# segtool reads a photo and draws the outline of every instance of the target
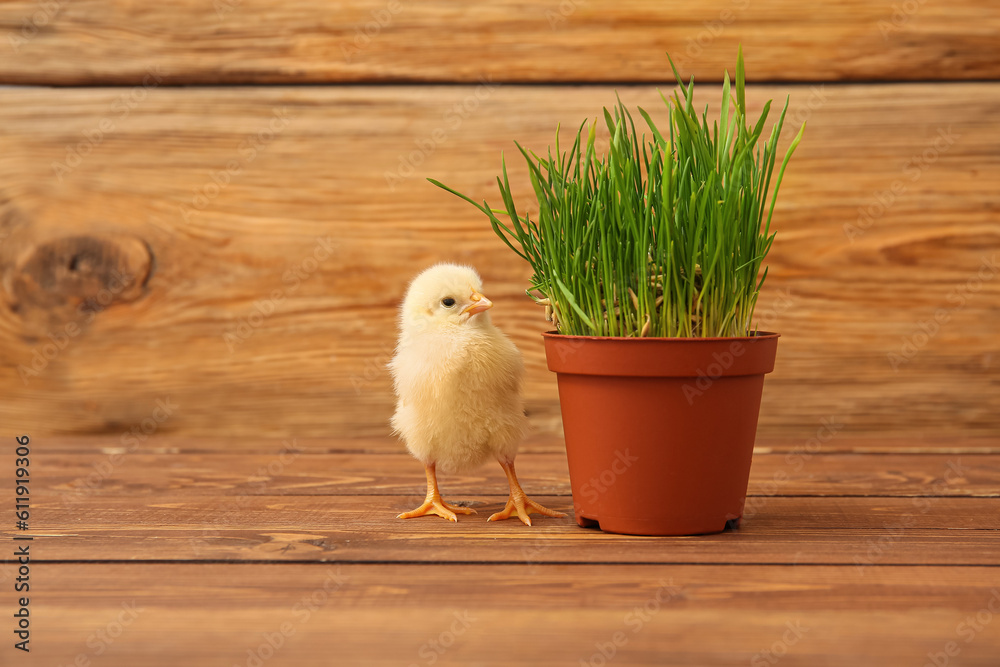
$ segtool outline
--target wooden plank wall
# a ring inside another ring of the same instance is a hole
[[[1000,105],[1000,7],[986,0],[937,3],[852,0],[812,4],[782,0],[686,2],[470,2],[221,0],[160,5],[107,0],[0,2],[0,251],[0,420],[10,432],[118,434],[138,428],[183,436],[367,437],[384,448],[393,399],[385,365],[394,344],[394,310],[409,278],[432,261],[453,260],[477,265],[498,305],[493,319],[519,343],[528,363],[527,405],[538,435],[560,432],[554,377],[545,368],[539,334],[547,326],[522,293],[528,273],[473,210],[425,183],[430,175],[478,197],[493,197],[501,151],[513,151],[513,140],[544,150],[560,122],[572,128],[615,98],[660,110],[657,87],[672,88],[665,52],[671,51],[684,73],[710,83],[701,100],[717,105],[716,81],[735,61],[737,43],[745,47],[752,105],[791,95],[791,118],[809,125],[781,192],[769,278],[758,312],[762,327],[782,332],[777,367],[766,383],[759,439],[800,441],[831,434],[913,441],[960,434],[990,438],[1000,433]]]

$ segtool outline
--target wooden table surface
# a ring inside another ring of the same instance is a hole
[[[167,435],[123,443],[115,437],[31,439],[31,517],[28,531],[3,530],[6,558],[0,577],[5,623],[2,665],[468,665],[934,665],[1000,665],[1000,442],[985,439],[944,441],[856,440],[845,434],[818,445],[787,441],[757,442],[744,527],[724,534],[676,538],[617,536],[578,527],[572,519],[537,518],[532,528],[515,521],[485,522],[505,502],[506,484],[499,466],[441,479],[445,499],[466,502],[480,512],[453,524],[432,516],[403,522],[394,517],[423,499],[423,473],[418,463],[383,440],[186,440]],[[519,475],[528,493],[550,507],[572,511],[563,443],[547,437],[528,441],[518,459]],[[30,655],[11,647],[16,570],[11,545],[30,544]],[[14,447],[5,448],[5,477],[13,470]],[[5,507],[12,507],[12,488],[4,486]]]

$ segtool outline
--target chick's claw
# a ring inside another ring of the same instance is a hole
[[[434,499],[428,499],[420,506],[413,510],[399,514],[397,518],[406,519],[429,515],[436,515],[451,521],[457,521],[456,513],[465,514],[476,514],[477,512],[472,508],[450,505],[439,498]]]
[[[549,509],[528,498],[522,494],[516,497],[512,495],[508,500],[504,509],[490,516],[488,521],[496,521],[510,518],[515,515],[526,525],[530,526],[532,525],[529,513],[534,512],[547,516],[559,518],[567,516],[567,514]]]

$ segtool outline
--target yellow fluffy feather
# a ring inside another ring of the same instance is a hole
[[[520,391],[524,369],[520,351],[491,321],[489,311],[493,304],[482,293],[482,280],[473,268],[451,264],[437,264],[418,275],[410,285],[399,313],[400,336],[395,355],[389,364],[398,403],[390,424],[405,442],[409,451],[426,466],[428,489],[427,500],[419,509],[399,515],[404,518],[434,514],[456,521],[455,512],[474,513],[470,508],[449,506],[439,498],[435,471],[461,472],[481,465],[490,459],[497,459],[507,474],[512,494],[505,509],[490,517],[490,521],[516,515],[530,526],[530,510],[553,516],[566,516],[529,501],[515,479],[513,461],[527,425]]]

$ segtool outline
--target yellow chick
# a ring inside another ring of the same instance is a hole
[[[456,513],[475,514],[474,509],[449,505],[440,498],[435,471],[458,472],[477,467],[493,457],[504,468],[511,491],[505,508],[489,517],[489,522],[517,516],[530,527],[530,511],[558,518],[566,514],[548,509],[527,498],[516,478],[513,462],[527,425],[521,397],[521,384],[524,368],[519,349],[498,329],[492,325],[488,311],[494,304],[482,294],[481,277],[470,267],[440,263],[419,274],[410,285],[400,311],[400,336],[394,358],[389,364],[398,401],[391,425],[404,440],[409,451],[426,466],[427,498],[417,509],[401,514],[397,518],[410,518],[432,514],[457,522]]]

